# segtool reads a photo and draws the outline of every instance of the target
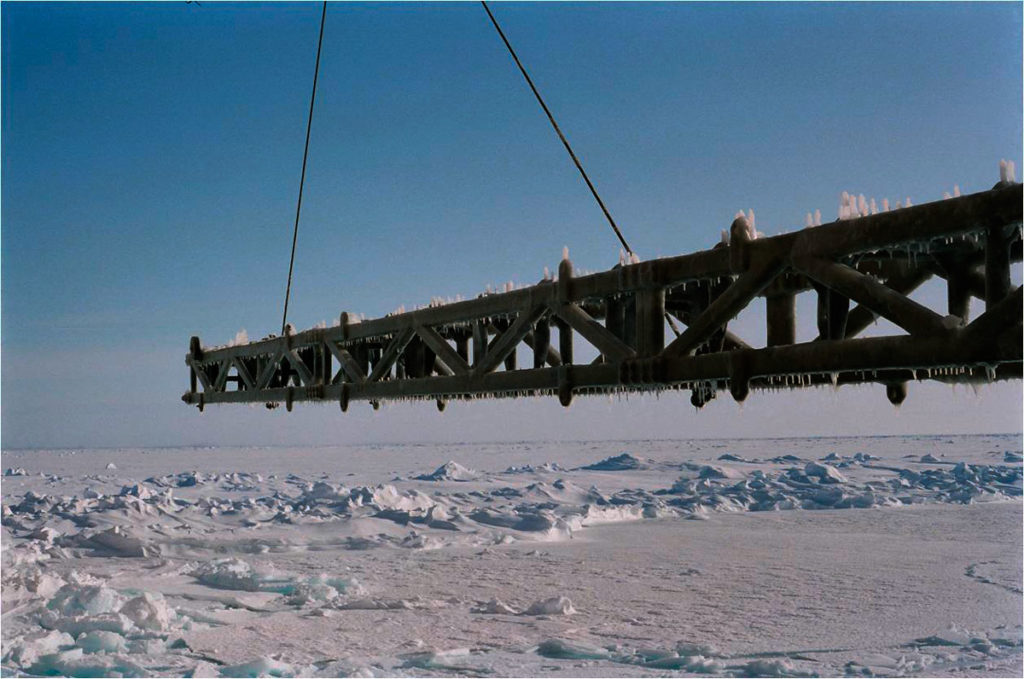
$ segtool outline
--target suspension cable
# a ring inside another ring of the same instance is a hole
[[[327,0],[324,0],[323,4],[314,74],[305,141],[296,212],[293,232],[293,236],[282,322],[281,334],[284,335],[287,327],[287,317],[297,241],[297,234],[301,210],[304,182],[306,171],[313,114],[316,92],[327,5]]]
[[[533,82],[501,28],[485,0],[480,1],[492,23],[536,98],[575,165],[616,235],[628,254],[633,254],[633,250],[631,249],[597,191],[558,125]]]

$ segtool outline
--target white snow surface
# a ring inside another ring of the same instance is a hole
[[[308,448],[214,448],[3,451],[2,516],[2,674],[6,676],[781,676],[1020,676],[1022,672],[1022,460],[1020,435],[367,446]]]

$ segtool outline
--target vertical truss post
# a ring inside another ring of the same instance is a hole
[[[620,339],[624,339],[625,309],[621,298],[615,295],[609,297],[605,300],[606,312],[605,325],[608,330]]]
[[[558,278],[556,282],[556,295],[557,303],[561,305],[568,304],[571,300],[570,290],[573,276],[573,266],[569,258],[565,258],[559,263]],[[563,366],[568,366],[574,363],[573,352],[573,330],[571,326],[560,318],[555,318],[559,333],[559,350]]]
[[[422,358],[422,370],[424,376],[430,376],[435,370],[437,356],[435,352],[424,342],[420,339]]]
[[[665,341],[665,293],[663,288],[640,290],[636,296],[637,355],[642,356],[652,356],[658,354],[664,349]]]
[[[190,339],[190,356],[194,362],[202,359],[201,345],[199,336],[192,336]],[[189,365],[190,387],[190,393],[196,393],[197,389],[197,377],[195,365],[191,363]]]
[[[504,318],[499,318],[494,320],[492,324],[497,331],[496,336],[489,346],[489,350],[493,351],[499,340],[508,330],[512,326],[512,321]],[[516,349],[514,346],[503,361],[505,370],[509,371],[517,369],[517,362]]]
[[[1003,226],[991,226],[987,229],[985,249],[985,295],[986,309],[990,308],[1006,297],[1009,293],[1011,288],[1010,267],[1010,243]]]
[[[554,322],[558,330],[559,336],[559,352],[561,359],[563,365],[570,365],[574,362],[573,351],[573,331],[570,325],[558,318],[554,318]]]
[[[487,323],[486,320],[478,320],[472,323],[473,357],[473,367],[482,363],[487,353],[488,337]]]
[[[818,295],[817,312],[817,323],[820,339],[843,339],[845,336],[850,304],[849,298],[821,284],[814,284],[815,289]]]
[[[333,375],[332,362],[332,356],[323,343],[316,345],[315,351],[317,372],[315,376],[316,384],[323,386],[329,384]]]
[[[796,327],[795,294],[791,292],[784,292],[766,295],[766,346],[776,346],[796,343]]]
[[[548,353],[550,348],[550,323],[548,315],[545,314],[536,322],[533,334],[533,365],[534,369],[544,368],[546,366]]]
[[[637,297],[634,293],[627,296],[623,305],[624,321],[623,336],[621,338],[626,345],[633,347],[637,347]]]
[[[969,309],[971,296],[971,289],[969,271],[962,262],[953,262],[947,270],[947,297],[948,313],[959,317],[965,325],[969,321]]]
[[[463,331],[457,334],[455,340],[457,353],[468,365],[470,361],[469,354],[469,343],[470,335]]]
[[[369,347],[364,344],[358,344],[352,347],[352,355],[363,374],[369,374],[370,372]]]
[[[407,377],[412,378],[421,378],[427,376],[429,373],[426,366],[425,345],[418,337],[413,337],[405,347],[404,353]]]

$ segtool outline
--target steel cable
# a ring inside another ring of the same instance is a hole
[[[318,76],[327,5],[327,0],[324,0],[323,4],[314,75],[307,125],[296,213],[293,232],[293,236],[282,322],[281,332],[284,336],[287,325],[287,316],[294,265],[299,221],[301,212],[302,198],[307,164],[313,114],[315,100],[317,88]]]
[[[512,46],[491,11],[486,1],[482,0],[481,2],[489,18],[505,45],[564,146],[582,177],[622,245],[629,254],[633,254],[633,250],[631,249],[597,191],[558,125]]]

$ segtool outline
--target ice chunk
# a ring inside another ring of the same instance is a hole
[[[220,668],[220,676],[245,678],[250,677],[292,677],[297,676],[296,669],[291,665],[266,656],[248,662]]]
[[[122,607],[120,612],[140,628],[155,631],[163,631],[168,629],[175,614],[167,604],[163,596],[158,593],[144,592],[143,594],[130,600]]]
[[[797,671],[789,659],[782,658],[770,660],[764,659],[752,660],[740,666],[728,668],[738,677],[810,677],[817,676],[813,673]]]
[[[472,609],[472,612],[487,614],[506,614],[517,615],[520,613],[497,598],[492,598],[487,603]]]
[[[538,645],[535,652],[544,657],[556,659],[589,660],[598,660],[610,658],[611,654],[607,649],[582,642],[559,639],[553,639],[545,641]]]
[[[726,467],[706,465],[700,467],[698,474],[699,478],[704,479],[741,479],[745,476],[742,472]]]
[[[424,669],[438,669],[457,672],[471,670],[472,668],[451,665],[452,660],[469,656],[471,650],[467,648],[458,648],[447,650],[429,650],[412,653],[404,656],[403,666]]]
[[[115,526],[107,530],[88,537],[81,542],[82,546],[88,547],[112,556],[127,557],[146,557],[159,555],[159,548],[154,545],[149,545],[120,526]]]
[[[32,674],[51,676],[55,675],[77,677],[145,676],[151,674],[142,667],[133,662],[127,657],[119,653],[109,654],[105,653],[85,655],[84,650],[78,647],[43,656],[28,668]]]
[[[978,476],[973,466],[969,466],[964,462],[960,462],[953,468],[953,475],[956,480],[961,483],[966,483],[976,481],[978,480]]]
[[[814,462],[810,462],[805,465],[804,473],[809,477],[817,477],[820,483],[846,483],[846,478],[830,465],[824,464],[819,464]]]
[[[106,652],[110,653],[125,652],[127,648],[124,637],[114,632],[106,631],[93,631],[82,634],[77,640],[76,645],[86,653],[95,653]]]
[[[642,467],[641,461],[629,454],[624,452],[619,455],[606,458],[596,463],[581,467],[582,470],[605,471],[623,471],[637,469]]]
[[[471,481],[477,479],[479,475],[474,471],[465,467],[454,461],[449,461],[438,468],[429,474],[425,474],[414,477],[416,480],[431,481]]]
[[[86,615],[95,615],[117,612],[125,601],[124,597],[114,590],[103,586],[96,586],[72,584],[67,584],[60,588],[47,604],[47,608],[65,616]]]
[[[38,540],[47,544],[52,544],[55,539],[61,536],[60,532],[48,526],[44,526],[28,535],[30,539]]]
[[[58,617],[50,610],[46,616],[40,619],[40,624],[44,626],[62,631],[76,636],[93,631],[108,631],[124,635],[134,629],[133,623],[125,616],[119,613],[105,613],[98,615],[86,615],[66,617]]]
[[[342,592],[350,595],[363,593],[362,587],[354,580],[346,580],[339,578],[330,578],[322,574],[304,581],[296,583],[293,590],[287,594],[286,603],[299,606],[324,602],[328,602],[338,597]]]
[[[571,600],[564,596],[557,596],[534,602],[524,613],[524,615],[536,616],[547,615],[570,615],[576,613]]]
[[[672,670],[680,670],[692,673],[713,674],[721,674],[725,667],[718,662],[699,655],[674,655],[653,659],[644,663],[644,667]]]
[[[198,664],[182,676],[192,678],[207,677],[215,677],[219,672],[218,667],[207,661],[199,661]],[[335,676],[342,676],[341,673]]]
[[[7,569],[5,563],[4,576],[4,594],[19,590],[23,590],[36,596],[49,598],[65,584],[64,580],[48,572],[37,566],[29,566],[22,569],[11,568]]]
[[[223,558],[201,564],[192,574],[202,583],[215,588],[245,591],[260,591],[262,579],[254,570],[251,565],[241,560],[233,558]]]
[[[32,632],[25,635],[9,646],[5,643],[9,649],[4,657],[5,661],[25,666],[35,663],[39,657],[56,653],[62,649],[74,646],[75,642],[71,635],[55,630],[47,631]]]
[[[123,486],[119,492],[119,496],[124,497],[135,497],[144,500],[152,498],[154,494],[150,489],[140,484],[134,484],[129,486]]]
[[[692,656],[721,657],[720,651],[713,645],[683,641],[679,641],[676,645],[676,651],[679,655]]]
[[[338,486],[322,481],[317,481],[307,490],[303,494],[303,500],[307,502],[321,500],[333,502],[346,502],[349,498],[349,491],[343,486]]]

